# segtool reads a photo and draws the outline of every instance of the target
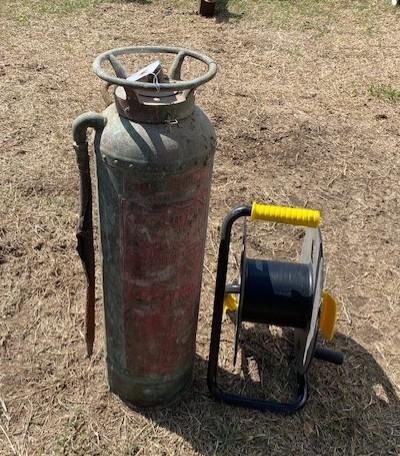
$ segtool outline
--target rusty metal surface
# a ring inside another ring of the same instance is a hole
[[[174,399],[190,382],[193,367],[209,200],[215,143],[214,128],[205,114],[194,103],[194,89],[212,78],[216,72],[216,65],[210,58],[194,51],[178,48],[143,47],[117,49],[101,54],[93,64],[97,75],[112,85],[116,85],[113,103],[107,107],[102,116],[93,113],[81,116],[74,122],[73,129],[77,152],[80,158],[82,207],[79,251],[88,277],[87,337],[88,351],[92,350],[94,334],[94,260],[91,209],[92,204],[86,134],[87,127],[95,128],[95,148],[100,227],[107,370],[110,389],[129,404],[143,406],[164,405]],[[200,77],[189,81],[172,81],[160,71],[159,76],[154,75],[154,83],[128,80],[126,72],[116,56],[133,53],[148,53],[161,52],[177,54],[170,71],[178,79],[186,55],[207,64],[208,71]],[[117,77],[108,75],[100,66],[106,61],[110,62]]]
[[[108,91],[109,86],[114,86],[114,100],[119,114],[127,119],[145,123],[160,123],[180,120],[190,115],[194,107],[194,92],[196,88],[214,77],[216,73],[216,65],[209,57],[192,50],[182,48],[160,47],[129,47],[110,50],[97,57],[94,63],[93,67],[97,75],[107,83],[102,92],[103,98],[107,106],[112,103]],[[176,55],[167,75],[159,61],[156,70],[144,68],[138,74],[143,75],[133,81],[117,57],[129,54],[150,54],[156,52]],[[184,60],[188,57],[199,61],[207,66],[207,72],[199,77],[189,80],[181,81],[181,71]],[[111,75],[104,70],[103,66],[107,61],[111,64],[116,76]]]
[[[149,406],[169,403],[190,383],[195,352],[195,342],[209,199],[215,142],[214,130],[206,115],[196,106],[190,115],[174,124],[139,124],[120,116],[114,103],[103,112],[109,121],[102,134],[96,135],[95,142],[99,196],[105,324],[108,379],[111,390],[132,405]]]
[[[131,332],[127,341],[127,361],[132,373],[146,372],[150,374],[166,375],[192,363],[193,358],[202,269],[202,261],[205,238],[209,191],[210,169],[207,165],[199,169],[181,175],[167,176],[163,179],[158,180],[157,185],[135,181],[126,183],[132,191],[138,193],[151,186],[158,204],[154,207],[137,205],[134,201],[121,200],[121,233],[126,247],[122,255],[123,283],[124,281],[123,298],[125,305],[125,322],[126,333]],[[128,305],[135,300],[136,306]],[[163,337],[154,337],[157,333]],[[144,347],[142,341],[148,341]]]
[[[151,177],[156,173],[182,174],[186,169],[194,167],[203,163],[213,155],[215,148],[215,131],[208,118],[200,108],[195,106],[191,114],[186,118],[176,122],[159,124],[134,122],[120,116],[114,104],[112,104],[102,113],[109,119],[102,135],[97,137],[95,144],[97,155],[111,167],[120,168],[141,177],[147,172]],[[121,184],[117,178],[112,177],[116,187]],[[142,197],[146,197],[143,192]]]
[[[80,176],[80,199],[81,197],[79,220],[76,231],[77,243],[77,250],[82,262],[86,277],[87,283],[87,288],[85,318],[85,334],[87,354],[90,358],[92,354],[95,335],[95,266],[93,240],[92,201],[91,179],[90,174],[88,147],[87,143],[84,145],[74,145]]]
[[[80,211],[78,225],[76,230],[77,244],[77,250],[82,262],[87,282],[86,299],[85,324],[85,337],[88,357],[92,354],[95,335],[95,267],[93,237],[92,202],[92,195],[90,169],[89,163],[88,144],[86,140],[87,130],[90,127],[100,131],[105,127],[106,119],[102,116],[95,113],[86,113],[78,117],[73,124],[73,130],[74,146],[80,179]]]
[[[207,66],[207,72],[200,76],[191,80],[167,82],[161,82],[157,85],[160,91],[169,90],[176,90],[180,91],[187,90],[192,90],[209,81],[215,76],[217,69],[215,62],[207,56],[196,51],[189,49],[175,47],[155,46],[143,46],[141,47],[128,47],[112,49],[101,54],[94,61],[93,68],[98,77],[110,83],[127,88],[153,91],[155,87],[153,83],[138,81],[131,81],[126,79],[121,65],[116,59],[118,56],[130,54],[152,54],[157,53],[176,54],[175,61],[172,66],[173,72],[176,74],[186,56],[190,57],[203,63]],[[103,69],[103,65],[109,61],[117,73],[117,77],[110,74]]]
[[[194,91],[188,91],[178,92],[180,91],[158,92],[155,89],[153,92],[134,91],[130,89],[125,89],[118,86],[114,92],[114,100],[118,111],[120,115],[128,119],[143,123],[155,123],[172,122],[183,119],[189,116],[193,110],[195,98]]]

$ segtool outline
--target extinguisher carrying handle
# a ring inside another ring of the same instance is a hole
[[[87,137],[87,128],[93,128],[98,132],[103,130],[107,122],[105,117],[96,113],[90,112],[78,116],[73,123],[72,127],[74,143],[74,148],[79,171],[80,181],[80,208],[79,219],[76,231],[77,243],[77,250],[81,259],[87,282],[86,299],[85,326],[85,337],[88,358],[92,355],[95,335],[95,261],[93,235],[92,194],[89,157]]]
[[[141,47],[128,47],[112,49],[101,54],[96,58],[93,64],[93,68],[97,76],[111,84],[133,89],[137,89],[155,91],[172,90],[177,91],[192,90],[204,84],[213,78],[217,71],[216,63],[209,57],[196,51],[190,49],[175,47],[153,46],[145,46]],[[116,57],[131,54],[161,54],[159,53],[172,54],[177,54],[169,72],[169,76],[175,82],[167,82],[153,83],[138,81],[132,81],[127,78],[127,74],[122,65]],[[190,80],[180,81],[182,63],[185,57],[190,57],[207,65],[207,72],[199,77]],[[103,64],[109,62],[116,73],[116,77],[103,70]]]

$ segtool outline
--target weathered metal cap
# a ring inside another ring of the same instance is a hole
[[[179,81],[167,83],[159,83],[159,90],[179,90],[194,89],[210,80],[215,76],[217,69],[216,63],[209,57],[196,51],[188,49],[176,47],[161,47],[146,46],[142,47],[128,47],[112,49],[101,54],[94,60],[93,68],[98,77],[112,84],[135,89],[144,89],[152,90],[156,89],[156,85],[153,83],[127,80],[121,72],[116,77],[109,74],[102,68],[103,63],[110,61],[115,71],[124,71],[122,66],[118,61],[119,69],[117,70],[115,64],[117,56],[129,54],[144,54],[161,53],[176,54],[176,58],[171,67],[170,74],[171,79],[175,79],[178,75],[180,78],[180,71],[184,58],[188,56],[202,62],[208,66],[208,71],[203,75],[197,78],[186,81]]]
[[[107,83],[107,87],[115,85],[114,96],[116,107],[120,115],[134,121],[147,122],[159,122],[179,120],[190,115],[194,108],[194,90],[201,85],[206,83],[215,76],[217,69],[215,62],[210,58],[193,50],[174,47],[167,47],[147,46],[145,47],[129,47],[113,49],[100,54],[94,61],[93,68],[96,74]],[[160,77],[154,78],[153,82],[149,82],[146,78],[133,78],[128,76],[124,67],[116,57],[129,54],[152,54],[159,53],[175,54],[176,56],[167,75],[160,71]],[[181,81],[181,69],[185,57],[190,57],[207,65],[207,72],[199,77],[185,81]],[[110,63],[115,73],[115,77],[104,70],[103,66],[106,61]]]

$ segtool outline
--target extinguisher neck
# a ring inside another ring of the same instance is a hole
[[[188,90],[180,92],[168,92],[164,91],[156,92],[142,91],[118,87],[115,91],[114,95],[115,105],[120,116],[135,122],[146,123],[173,123],[183,119],[191,115],[195,107],[195,95],[194,90]]]

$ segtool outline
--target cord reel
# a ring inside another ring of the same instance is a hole
[[[218,263],[208,373],[208,386],[214,398],[231,404],[278,412],[293,412],[304,406],[308,396],[308,391],[306,375],[310,367],[311,361],[316,358],[338,364],[343,364],[343,354],[317,346],[317,338],[319,331],[326,341],[332,340],[336,321],[336,302],[330,294],[323,291],[324,279],[324,257],[321,233],[319,228],[320,216],[319,211],[263,205],[254,202],[252,206],[241,206],[232,210],[225,219],[222,227]],[[242,323],[248,322],[294,328],[294,344],[293,348],[297,381],[297,397],[291,402],[283,403],[272,400],[258,400],[224,392],[217,382],[218,358],[222,320],[225,311],[236,312],[235,326],[234,359],[235,365],[240,341]],[[248,216],[252,220],[261,220],[302,226],[306,228],[299,262],[275,261],[247,257],[246,246],[247,237],[246,220]],[[240,283],[226,284],[230,240],[233,223],[240,218],[244,218],[240,267]]]

